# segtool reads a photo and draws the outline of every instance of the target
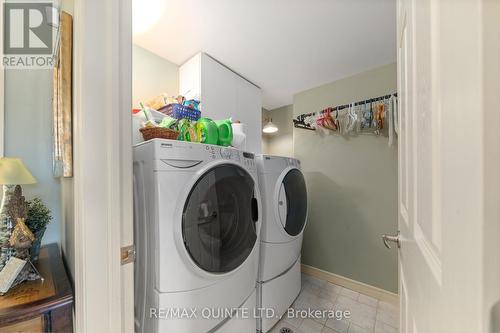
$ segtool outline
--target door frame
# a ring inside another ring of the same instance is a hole
[[[121,265],[121,247],[133,243],[132,143],[131,122],[130,112],[132,101],[132,0],[86,0],[75,1],[74,26],[74,161],[75,269],[74,276],[75,302],[75,332],[134,332],[133,287],[133,264]]]
[[[5,152],[5,104],[5,70],[3,66],[3,60],[0,64],[0,157],[3,157]],[[1,43],[0,48],[2,56],[4,54],[3,49],[3,28],[4,24],[3,19],[3,6],[0,6],[0,39]]]

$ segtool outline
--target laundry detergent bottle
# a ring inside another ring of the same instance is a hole
[[[218,129],[216,123],[212,120],[208,118],[200,118],[195,125],[196,133],[198,138],[198,142],[202,143],[215,145],[218,143],[219,137]]]
[[[179,122],[179,126],[178,126],[180,134],[179,135],[179,140],[189,142],[198,142],[198,137],[195,129],[195,125],[191,124],[191,121],[187,119],[183,119]]]
[[[216,124],[218,129],[219,136],[218,140],[218,144],[222,146],[230,146],[233,140],[232,120],[230,118],[228,119],[215,121]]]

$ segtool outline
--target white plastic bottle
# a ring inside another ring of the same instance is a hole
[[[241,150],[245,150],[246,148],[246,142],[245,125],[241,123],[233,123],[232,125],[233,133],[233,137],[232,146],[236,148]]]

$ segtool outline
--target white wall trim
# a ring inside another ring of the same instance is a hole
[[[354,280],[326,271],[320,269],[309,265],[302,264],[302,272],[318,278],[355,291],[382,301],[388,302],[394,304],[399,304],[399,295],[374,286],[373,286]]]
[[[4,157],[5,147],[5,88],[5,70],[3,66],[3,60],[0,64],[0,157]],[[4,52],[3,51],[3,24],[4,26],[3,17],[3,2],[0,6],[0,53],[3,57]]]
[[[110,332],[133,332],[133,304],[131,284],[133,272],[133,265],[120,266],[120,250],[123,234],[129,235],[127,228],[132,226],[132,179],[131,174],[132,162],[130,125],[131,93],[131,33],[131,0],[86,0],[75,2],[74,29],[75,76],[74,99],[74,157],[75,241],[75,331],[79,333]]]
[[[120,221],[120,247],[128,246],[134,243],[133,224],[133,158],[132,145],[133,141],[132,128],[132,118],[131,114],[132,106],[133,87],[132,78],[133,74],[132,61],[133,46],[132,33],[132,0],[120,0],[120,19],[119,23],[120,29],[119,52],[116,56],[120,58],[120,68],[117,86],[119,87],[119,101],[118,116],[120,127],[119,141],[120,147],[120,156],[119,161],[121,171],[118,185],[119,189],[120,199],[119,213],[121,214]],[[134,333],[135,328],[134,307],[134,263],[120,266],[121,290],[119,290],[121,297],[121,332],[126,333]]]
[[[4,156],[5,134],[5,125],[4,121],[5,117],[4,115],[5,103],[5,95],[4,91],[5,87],[4,83],[5,81],[4,73],[4,69],[0,67],[0,157]],[[0,15],[4,16],[3,15],[0,9]],[[2,34],[3,36],[3,34],[0,30],[0,34]]]

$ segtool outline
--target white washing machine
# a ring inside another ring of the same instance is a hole
[[[258,155],[257,160],[263,210],[263,219],[261,235],[261,247],[258,286],[258,306],[263,309],[274,309],[274,316],[269,317],[263,316],[258,322],[258,329],[263,332],[267,332],[274,326],[300,293],[301,285],[300,261],[303,233],[307,219],[307,192],[304,178],[300,168],[300,161],[296,159],[276,156]]]
[[[136,332],[145,333],[232,333],[236,332],[256,333],[256,320],[252,313],[256,305],[256,283],[258,271],[260,232],[260,200],[256,164],[253,154],[243,152],[230,148],[168,140],[157,139],[136,145],[134,149],[134,194],[135,238],[137,257],[135,273],[135,316]]]

